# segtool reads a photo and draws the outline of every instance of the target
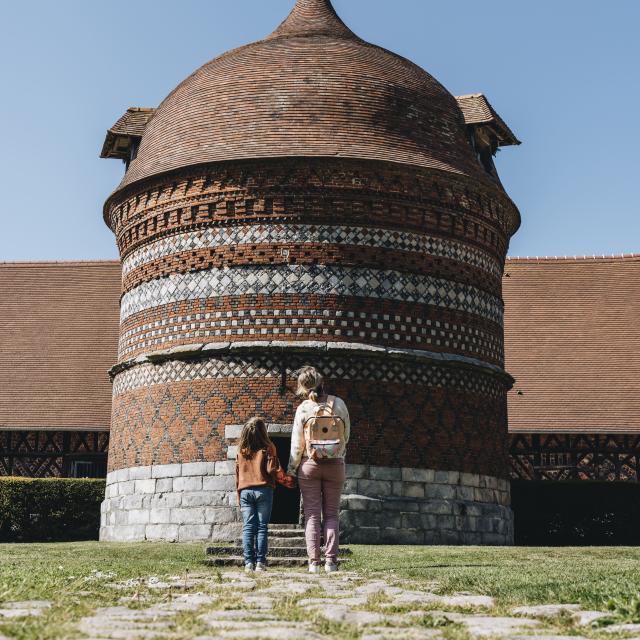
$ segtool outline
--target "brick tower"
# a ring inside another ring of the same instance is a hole
[[[506,394],[512,379],[504,372],[501,279],[509,239],[519,226],[519,213],[500,185],[491,157],[498,146],[518,142],[481,94],[456,99],[432,77],[408,60],[358,38],[337,16],[329,0],[299,0],[287,19],[266,39],[234,50],[204,65],[181,84],[155,109],[130,108],[108,133],[102,155],[126,161],[125,178],[104,205],[105,221],[115,234],[124,266],[119,359],[113,370],[113,406],[107,487],[101,530],[102,540],[225,540],[239,531],[239,515],[235,506],[233,457],[240,424],[256,413],[265,415],[284,455],[296,402],[292,392],[295,371],[305,363],[317,366],[328,380],[328,390],[347,400],[353,424],[342,518],[346,540],[359,542],[507,544],[513,539],[506,453],[507,436]],[[297,504],[280,518],[297,519]],[[276,508],[292,497],[276,497]]]

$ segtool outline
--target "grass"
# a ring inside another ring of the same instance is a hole
[[[640,597],[640,547],[569,547],[565,548],[489,547],[412,547],[396,546],[378,547],[354,546],[354,567],[367,572],[391,572],[398,577],[427,582],[436,581],[439,585],[438,591],[445,594],[460,591],[493,596],[502,607],[530,604],[557,603],[579,603],[585,608],[605,610],[611,601],[631,602]]]
[[[500,548],[458,547],[355,546],[349,567],[366,575],[382,574],[390,579],[418,585],[430,585],[435,582],[439,593],[466,591],[494,596],[501,614],[517,604],[578,603],[588,609],[611,610],[617,621],[640,622],[640,548]],[[0,602],[39,599],[51,600],[54,606],[41,617],[0,623],[0,634],[20,640],[59,640],[76,638],[75,626],[78,620],[101,606],[115,606],[123,595],[136,595],[137,587],[124,590],[106,588],[105,582],[189,574],[195,572],[219,579],[220,571],[203,565],[204,545],[138,544],[112,544],[88,542],[63,544],[0,544]],[[179,620],[180,633],[186,638],[201,630],[195,614],[183,614]],[[422,624],[428,626],[441,624],[427,614]],[[339,628],[328,623],[325,630],[337,636]],[[151,595],[157,600],[167,596],[164,592]],[[102,572],[102,578],[95,578],[95,571]],[[290,612],[295,619],[295,604]]]

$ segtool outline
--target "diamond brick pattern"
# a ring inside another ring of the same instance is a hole
[[[195,273],[177,274],[145,283],[125,294],[122,299],[121,310],[121,320],[126,320],[131,314],[162,304],[225,295],[269,295],[290,293],[351,296],[415,302],[474,313],[501,324],[503,316],[503,306],[501,300],[474,287],[431,277],[414,274],[405,274],[391,270],[361,269],[328,265],[283,265],[271,268],[252,268],[248,267],[213,269]]]
[[[424,384],[409,384],[412,372],[398,371],[396,382],[382,382],[380,373],[371,375],[368,379],[328,378],[329,391],[347,399],[352,421],[352,432],[347,461],[354,464],[372,464],[462,471],[507,478],[506,439],[506,403],[503,396],[466,391],[449,384],[445,387],[431,387]],[[227,460],[226,424],[243,424],[251,415],[261,414],[271,423],[285,424],[291,422],[298,401],[293,394],[295,380],[288,376],[286,390],[282,392],[280,376],[256,378],[225,378],[186,380],[135,388],[114,397],[109,463],[110,470],[142,465]],[[326,373],[325,361],[314,362]],[[476,378],[474,372],[459,372],[465,376]],[[350,363],[341,362],[340,367],[348,369]],[[301,361],[287,363],[291,368]],[[342,375],[337,366],[333,374]]]
[[[457,242],[429,235],[379,228],[286,224],[261,224],[206,229],[174,235],[158,240],[131,253],[123,262],[123,276],[143,265],[166,256],[187,251],[231,245],[262,244],[332,244],[364,246],[418,252],[456,260],[478,267],[499,278],[502,276],[502,267],[493,256],[477,248]]]
[[[325,375],[331,378],[349,380],[364,380],[372,383],[395,382],[411,385],[424,385],[432,387],[453,387],[467,391],[499,397],[504,389],[501,382],[479,372],[472,374],[444,366],[420,363],[411,363],[388,360],[383,361],[365,358],[330,358],[323,356],[313,358]],[[117,375],[113,386],[114,397],[137,388],[203,379],[254,378],[279,378],[283,375],[281,363],[267,356],[246,358],[224,356],[195,362],[171,361],[156,365],[144,364],[127,370]],[[294,356],[287,359],[286,374],[292,377],[305,360]]]

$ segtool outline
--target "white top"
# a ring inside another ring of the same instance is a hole
[[[287,471],[291,476],[296,474],[305,450],[304,426],[307,420],[314,416],[319,403],[307,399],[299,405],[296,411],[292,433],[291,452]],[[348,410],[343,400],[336,396],[331,396],[334,400],[332,414],[339,417],[344,421],[345,444],[348,443],[350,435],[350,419]]]

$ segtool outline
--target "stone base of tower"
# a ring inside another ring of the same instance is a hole
[[[347,481],[341,507],[341,536],[344,542],[368,544],[428,544],[513,545],[513,516],[510,506],[510,481],[488,476],[450,471],[438,471],[410,468],[349,465]]]
[[[347,479],[341,507],[341,537],[344,542],[375,544],[465,544],[508,545],[513,543],[513,518],[511,510],[509,482],[495,477],[450,471],[359,465],[347,465]],[[235,463],[231,461],[158,465],[117,470],[108,474],[106,494],[102,507],[100,539],[104,541],[224,541],[236,538],[242,529],[235,489]]]

